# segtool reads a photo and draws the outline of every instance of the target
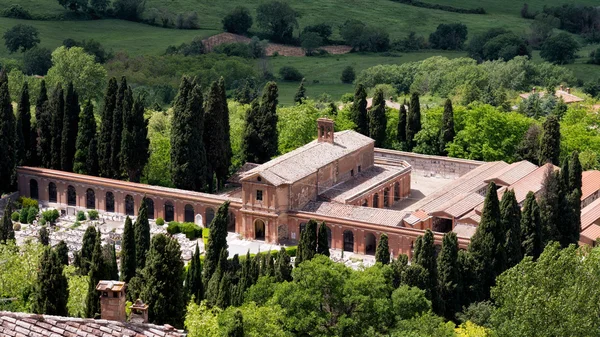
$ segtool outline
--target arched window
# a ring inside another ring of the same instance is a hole
[[[255,221],[255,239],[258,240],[264,240],[265,238],[265,224],[263,220],[259,219],[258,219],[256,220]]]
[[[55,183],[51,182],[50,182],[48,186],[49,194],[49,202],[57,202],[57,187]]]
[[[76,189],[71,185],[69,185],[68,188],[67,198],[67,202],[69,206],[76,206],[77,202],[76,200],[77,198],[76,193]]]
[[[301,222],[303,223],[300,223],[299,228],[299,238],[300,238],[302,233],[305,229],[307,224],[305,222]]]
[[[37,200],[39,197],[38,184],[36,180],[35,179],[31,179],[30,182],[30,198],[35,199]]]
[[[106,192],[106,212],[115,212],[115,207],[114,194],[111,192]]]
[[[375,234],[369,233],[365,235],[365,254],[368,255],[374,255],[376,250],[376,239],[374,235]]]
[[[378,208],[379,206],[379,197],[378,193],[375,193],[373,197],[373,206],[374,208]]]
[[[400,186],[399,182],[396,182],[394,185],[394,201],[396,201],[400,200]]]
[[[154,203],[153,199],[148,198],[144,198],[147,209],[148,219],[154,219]]]
[[[188,222],[193,223],[194,221],[194,214],[195,216],[194,208],[192,205],[188,204],[186,204],[184,210],[184,222]]]
[[[344,243],[343,250],[346,251],[353,252],[354,250],[354,235],[352,231],[348,230],[346,230],[345,232],[344,230],[343,237]]]
[[[205,212],[206,226],[208,228],[209,228],[215,216],[215,212],[214,209],[210,208],[207,208]]]
[[[236,220],[235,215],[234,213],[230,211],[228,217],[228,226],[227,228],[228,232],[235,232],[236,228]]]
[[[364,199],[361,206],[364,207],[368,207],[368,200],[366,199]]]
[[[174,208],[173,204],[169,201],[166,201],[164,205],[165,218],[164,219],[167,223],[171,221],[174,221]]]
[[[135,213],[134,208],[135,208],[134,201],[133,197],[130,195],[126,195],[125,200],[125,211],[126,215],[131,215],[132,217]]]
[[[384,190],[383,201],[383,206],[385,207],[389,207],[389,188],[386,187]]]
[[[95,194],[94,190],[90,189],[87,189],[86,194],[86,208],[89,209],[95,209]]]

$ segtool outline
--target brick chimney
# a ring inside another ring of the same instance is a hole
[[[569,95],[571,93],[571,89],[568,87],[566,90],[566,91]]]
[[[126,286],[125,282],[105,280],[101,280],[95,289],[100,292],[101,315],[101,319],[117,321],[126,321],[126,314],[125,309],[126,301],[125,292]]]
[[[148,323],[148,305],[144,303],[141,299],[137,299],[134,304],[130,307],[131,311],[130,318],[130,322],[137,323]]]
[[[317,118],[318,136],[318,142],[328,142],[332,144],[334,143],[334,121],[330,119],[326,118],[319,118],[318,120]]]

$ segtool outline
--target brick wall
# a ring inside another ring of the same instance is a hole
[[[413,174],[425,176],[433,176],[451,179],[455,179],[483,164],[485,162],[479,161],[439,156],[418,154],[416,153],[391,150],[375,148],[375,162],[381,164],[392,164],[395,162],[403,160],[409,163],[412,167]]]

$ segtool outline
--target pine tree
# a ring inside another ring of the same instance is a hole
[[[122,171],[126,172],[129,180],[133,182],[139,182],[142,170],[148,162],[149,156],[148,122],[144,117],[144,105],[142,100],[138,97],[134,101],[132,109],[124,110],[123,121],[123,126],[120,159]]]
[[[356,131],[364,135],[369,135],[369,131],[367,107],[367,94],[365,89],[362,84],[358,84],[355,90],[353,104],[351,108],[351,120],[355,123],[356,127]]]
[[[135,223],[134,227],[135,245],[136,269],[140,269],[144,268],[146,261],[146,255],[150,247],[151,242],[150,233],[150,227],[148,218],[147,202],[145,196],[138,210],[138,216]]]
[[[406,138],[409,151],[415,146],[414,138],[417,133],[421,130],[421,114],[420,109],[419,94],[413,91],[411,98],[409,109],[407,116],[407,121]]]
[[[210,231],[205,253],[203,280],[203,284],[207,285],[218,265],[220,255],[222,250],[227,250],[227,223],[229,208],[229,202],[226,202],[221,205],[213,221],[210,226]]]
[[[32,138],[31,135],[31,124],[30,101],[28,86],[27,80],[23,84],[18,106],[17,110],[16,125],[16,137],[17,135],[16,144],[16,158],[18,166],[29,164],[31,161],[31,152],[32,146],[30,143]]]
[[[268,82],[264,87],[260,105],[255,100],[246,115],[246,123],[243,135],[242,150],[246,162],[247,161],[261,164],[268,161],[278,153],[278,143],[277,120],[276,108],[278,103],[278,90],[277,85],[273,82]]]
[[[437,263],[438,291],[439,300],[438,313],[443,316],[448,320],[454,320],[456,313],[460,311],[461,307],[460,298],[460,278],[458,262],[458,241],[455,233],[451,232],[444,235],[442,248],[438,256]]]
[[[136,251],[136,239],[135,230],[133,226],[131,218],[127,215],[124,226],[124,230],[122,238],[120,259],[121,265],[121,280],[127,283],[135,276],[137,266]]]
[[[440,134],[440,155],[447,155],[446,146],[453,141],[455,136],[454,123],[453,109],[451,100],[447,99],[445,102],[443,115],[442,118],[442,126]]]
[[[89,318],[93,318],[100,314],[100,299],[96,287],[99,281],[109,279],[108,274],[109,268],[102,252],[100,232],[96,232],[96,237],[92,255],[91,264],[89,272],[88,292],[87,297],[85,316]]]
[[[10,240],[14,240],[15,238],[13,223],[11,219],[12,209],[10,203],[7,203],[3,214],[2,221],[0,225],[0,243],[5,243]]]
[[[50,105],[48,98],[45,80],[42,80],[40,90],[36,104],[36,141],[37,161],[42,167],[49,168],[51,167],[51,151],[52,137],[51,133],[52,127],[52,117]]]
[[[42,226],[39,231],[38,233],[39,243],[45,246],[49,246],[50,242],[49,234],[46,226]]]
[[[374,96],[372,106],[368,116],[369,116],[369,136],[375,140],[375,147],[383,147],[385,141],[386,135],[387,119],[385,110],[386,110],[384,95],[382,89],[377,89]]]
[[[62,316],[68,316],[67,304],[69,295],[68,283],[66,277],[63,273],[63,264],[61,263],[57,253],[53,251],[50,247],[46,247],[39,263],[36,286],[33,294],[32,307],[33,312],[39,314]]]
[[[322,222],[319,227],[317,239],[317,254],[320,254],[328,257],[330,256],[329,243],[327,227],[325,223],[326,222]]]
[[[530,191],[527,195],[523,206],[521,222],[522,244],[522,251],[525,256],[532,256],[535,260],[539,257],[543,250],[542,235],[542,227],[540,215],[540,209],[538,206],[534,193]]]
[[[225,309],[230,306],[231,296],[231,278],[229,273],[224,273],[224,274],[220,281],[219,288],[219,292],[216,303],[216,306],[220,308]]]
[[[78,129],[80,109],[78,100],[78,96],[74,89],[72,81],[68,86],[67,92],[65,100],[65,105],[63,123],[61,142],[61,167],[63,171],[72,171],[76,149],[76,142],[78,134]]]
[[[116,95],[115,106],[112,116],[112,127],[110,143],[110,165],[112,177],[117,179],[122,176],[120,158],[123,128],[123,119],[125,114],[129,114],[132,107],[132,95],[125,76],[123,76]]]
[[[0,159],[0,178],[0,193],[5,192],[12,192],[13,187],[16,180],[16,171],[15,173],[16,157],[15,141],[16,135],[16,124],[10,97],[7,80],[0,80]],[[6,77],[5,71],[0,69],[0,79]]]
[[[104,99],[103,110],[101,116],[101,120],[100,131],[98,139],[98,154],[99,172],[102,177],[112,177],[112,168],[110,163],[111,153],[111,145],[113,122],[113,114],[115,109],[118,86],[116,78],[112,77],[109,81]]]
[[[542,233],[541,238],[543,248],[549,241],[559,241],[560,235],[558,229],[560,222],[564,220],[561,213],[562,185],[559,171],[555,172],[552,166],[549,166],[545,174],[540,195],[539,208],[540,218],[542,226]]]
[[[506,259],[506,269],[510,268],[517,264],[521,261],[523,256],[521,248],[521,210],[517,201],[513,190],[508,190],[503,195],[500,204],[500,209],[502,226],[506,232],[506,239],[504,244],[504,248]]]
[[[435,254],[435,246],[434,242],[433,231],[427,230],[422,238],[420,251],[417,257],[416,263],[424,268],[427,272],[428,277],[427,280],[427,288],[426,290],[428,294],[430,299],[435,303],[437,299],[436,291],[437,287],[437,270]]]
[[[302,103],[306,98],[306,90],[304,86],[305,79],[303,78],[300,84],[294,97],[294,102],[298,104],[302,104]]]
[[[213,175],[217,177],[217,190],[224,182],[227,177],[228,171],[231,161],[231,149],[229,131],[229,121],[226,97],[224,93],[224,88],[220,87],[225,84],[222,79],[218,82],[213,82],[211,86],[206,104],[204,125],[204,129],[211,132],[204,132],[204,144],[206,151],[208,170],[208,175],[209,193],[215,190],[213,184]]]
[[[398,142],[402,143],[406,141],[406,135],[407,119],[406,102],[405,102],[400,106],[399,113],[398,123],[397,130],[397,138]]]
[[[79,123],[78,132],[76,143],[76,149],[73,167],[75,173],[95,175],[98,171],[94,172],[95,167],[88,167],[88,161],[92,158],[97,158],[97,153],[92,151],[91,146],[96,136],[96,123],[91,102],[88,102],[81,114]]]
[[[64,113],[65,109],[64,94],[61,84],[59,83],[53,92],[50,104],[52,117],[51,128],[51,135],[52,139],[51,146],[51,168],[61,170],[61,155],[62,133]]]
[[[196,245],[196,249],[194,254],[192,256],[186,277],[185,285],[187,294],[191,297],[194,296],[195,303],[199,304],[202,300],[204,296],[204,290],[202,282],[202,267],[200,258],[200,254],[198,245]]]
[[[287,252],[283,246],[278,255],[276,264],[275,269],[275,278],[277,282],[290,281],[292,280],[291,274],[292,272],[292,266],[290,262],[291,260]]]
[[[64,240],[61,240],[57,246],[55,247],[55,251],[62,265],[64,266],[68,265],[68,247]]]
[[[87,275],[90,269],[90,264],[92,260],[93,253],[96,242],[97,232],[94,226],[89,226],[86,230],[83,237],[82,242],[80,265],[79,267],[82,275]]]
[[[227,337],[244,337],[245,335],[244,331],[243,318],[242,312],[240,310],[236,310],[234,314],[234,321],[232,325],[228,329],[227,333]]]
[[[560,151],[560,125],[558,119],[555,115],[549,115],[542,125],[543,129],[540,144],[541,144],[540,153],[540,157],[539,162],[542,164],[549,162],[555,165],[559,165]]]
[[[375,255],[376,262],[379,262],[385,265],[390,263],[390,254],[387,234],[383,233],[382,233],[379,240],[376,250],[376,254]]]

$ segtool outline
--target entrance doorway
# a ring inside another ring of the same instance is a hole
[[[265,240],[265,224],[263,220],[259,219],[255,220],[255,239],[258,240]]]

